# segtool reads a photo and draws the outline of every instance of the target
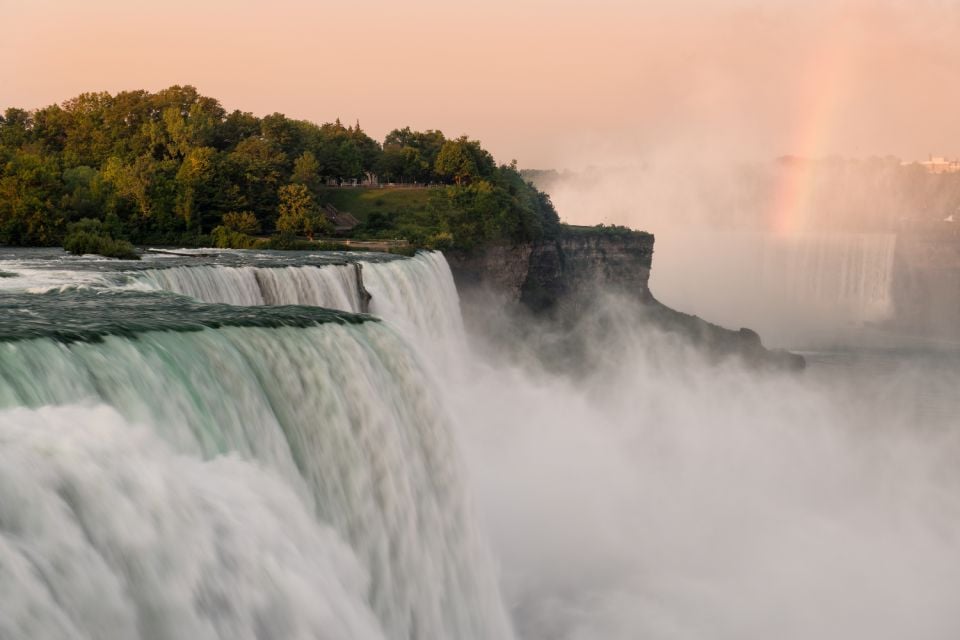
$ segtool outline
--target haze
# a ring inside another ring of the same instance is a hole
[[[358,120],[371,135],[380,138],[393,127],[440,128],[450,135],[465,133],[482,140],[502,163],[515,158],[525,167],[580,168],[610,155],[653,155],[666,148],[746,159],[764,159],[783,154],[897,155],[907,160],[957,152],[949,141],[960,138],[960,118],[955,117],[960,88],[954,81],[960,58],[960,8],[950,2],[628,2],[624,0],[457,3],[422,1],[399,4],[381,0],[351,5],[330,2],[222,0],[152,3],[115,0],[0,0],[4,23],[0,49],[0,106],[40,107],[89,90],[159,89],[172,84],[193,84],[225,105],[262,114],[278,111],[312,121]]]

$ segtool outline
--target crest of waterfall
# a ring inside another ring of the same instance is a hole
[[[247,306],[266,305],[300,305],[319,306],[353,312],[363,312],[363,306],[354,265],[262,267],[202,265],[182,266],[145,271],[140,277],[141,282],[151,288],[179,293],[206,302]]]
[[[309,305],[354,312],[370,312],[398,326],[406,335],[446,347],[461,344],[464,339],[457,291],[448,265],[441,252],[422,252],[413,258],[343,265],[262,267],[209,265],[185,266],[148,270],[137,275],[137,282],[149,288],[174,292],[205,302],[239,305]]]
[[[0,338],[0,480],[0,594],[16,594],[14,608],[4,596],[0,633],[5,638],[111,637],[168,638],[354,637],[487,639],[512,637],[489,557],[472,520],[448,418],[416,358],[399,334],[385,323],[278,317],[282,309],[192,305],[176,312],[182,327],[162,323],[162,332],[122,306],[123,297],[167,294],[89,294],[49,293],[63,302],[28,310],[50,329]],[[97,335],[63,337],[57,312],[89,315],[74,321],[103,328]],[[151,313],[141,300],[132,309]],[[97,609],[89,600],[102,592]],[[97,324],[98,313],[111,319]]]

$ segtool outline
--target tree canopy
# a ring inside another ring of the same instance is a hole
[[[514,167],[498,167],[478,141],[463,137],[448,139],[438,130],[414,131],[407,127],[391,131],[381,143],[368,136],[357,123],[346,127],[339,121],[317,124],[275,113],[261,117],[237,110],[228,113],[216,99],[201,95],[193,86],[173,86],[158,92],[84,93],[62,103],[30,111],[10,106],[0,116],[0,244],[45,245],[62,243],[69,229],[82,220],[98,220],[112,237],[139,243],[206,243],[216,228],[231,238],[261,233],[287,232],[310,236],[332,230],[320,209],[327,186],[365,181],[432,187],[428,229],[407,235],[439,234],[457,244],[470,244],[482,239],[532,238],[548,232],[557,219],[548,199],[519,177]]]

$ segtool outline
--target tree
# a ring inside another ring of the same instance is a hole
[[[469,140],[467,136],[462,136],[454,140],[445,142],[438,153],[434,167],[437,174],[442,178],[447,180],[451,179],[458,185],[481,178],[488,179],[492,177],[496,170],[496,166],[492,156],[482,148],[479,142],[474,140]]]
[[[436,159],[435,170],[438,175],[447,180],[452,179],[459,187],[464,181],[468,182],[477,175],[478,169],[472,156],[463,142],[459,140],[445,142]]]
[[[291,182],[304,185],[314,194],[317,194],[319,190],[323,185],[320,173],[320,165],[315,155],[310,151],[306,151],[294,161],[294,168],[291,178]]]
[[[253,211],[269,230],[272,226],[278,203],[277,197],[279,185],[283,182],[285,157],[275,144],[258,137],[249,137],[242,140],[225,159],[227,178],[233,187],[228,209],[240,209]]]
[[[30,138],[30,133],[33,122],[33,116],[26,110],[11,107],[6,110],[2,118],[0,118],[0,144],[13,148],[23,146]]]
[[[440,130],[413,131],[409,126],[389,132],[382,146],[363,131],[359,123],[346,127],[339,121],[319,125],[274,114],[261,118],[237,110],[228,115],[216,99],[203,96],[192,86],[174,86],[157,92],[85,93],[64,102],[29,111],[9,107],[0,116],[0,242],[19,244],[52,244],[62,242],[70,224],[84,218],[99,220],[109,237],[142,243],[207,242],[219,238],[229,246],[254,246],[262,241],[252,234],[278,230],[310,236],[331,226],[316,204],[327,179],[357,179],[374,173],[396,182],[451,183],[430,207],[418,193],[405,194],[391,205],[372,213],[358,233],[401,236],[434,246],[459,245],[496,239],[532,239],[551,234],[558,223],[550,201],[522,179],[513,166],[496,167],[490,154],[467,136],[448,141]],[[930,216],[956,201],[960,183],[954,176],[930,177],[924,172],[918,185],[900,185],[890,177],[890,192],[908,188],[936,204]]]
[[[260,225],[254,213],[249,211],[242,212],[229,212],[224,214],[222,219],[223,225],[229,230],[247,235],[254,235],[260,232]]]
[[[209,218],[211,213],[215,211],[220,190],[217,183],[217,151],[211,147],[199,147],[190,149],[180,166],[176,176],[177,193],[176,210],[179,217],[183,219],[188,228],[195,227],[202,231],[204,227],[208,229],[215,225],[215,221],[202,219]]]
[[[47,245],[55,243],[61,237],[64,220],[55,203],[61,198],[62,188],[59,168],[55,158],[18,150],[0,175],[0,244]]]
[[[383,146],[383,165],[390,177],[401,181],[430,182],[435,179],[434,169],[437,157],[442,147],[447,142],[443,133],[436,130],[428,130],[424,132],[412,131],[409,126],[389,132],[385,138]]]
[[[289,184],[281,187],[279,191],[279,202],[277,228],[281,233],[302,233],[312,240],[315,232],[323,232],[331,230],[331,225],[320,213],[307,187],[301,184]]]

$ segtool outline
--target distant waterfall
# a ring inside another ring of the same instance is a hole
[[[162,294],[67,292],[22,296],[10,303],[32,321],[31,339],[0,334],[0,516],[0,638],[374,638],[498,639],[512,636],[489,559],[470,516],[449,421],[409,347],[383,322],[313,322],[294,307],[261,308],[191,305],[173,310],[168,318],[150,318],[143,296],[185,300]],[[60,332],[61,318],[101,332],[81,341]],[[47,305],[30,309],[31,299]]]
[[[763,289],[773,291],[779,289],[791,298],[834,309],[853,321],[860,322],[884,319],[892,310],[892,287],[895,245],[896,236],[892,234],[838,234],[813,234],[771,239],[763,245],[761,280]]]
[[[781,236],[760,233],[692,231],[658,234],[651,278],[651,291],[664,303],[733,328],[748,326],[758,331],[770,345],[808,345],[820,336],[830,336],[833,332],[887,319],[893,312],[892,292],[896,238],[894,234],[816,233]]]

